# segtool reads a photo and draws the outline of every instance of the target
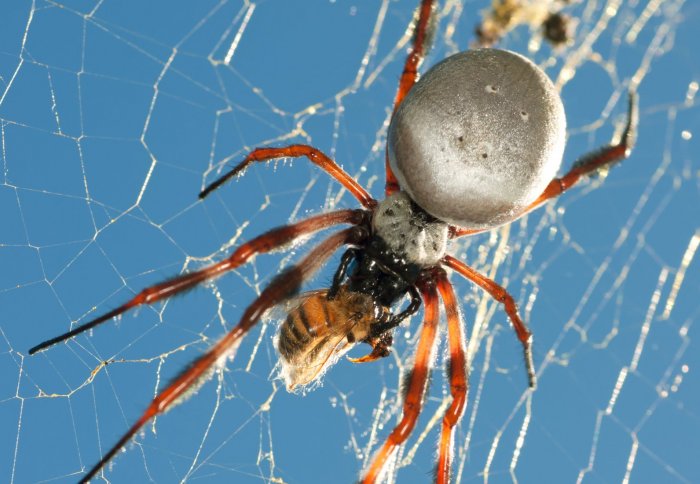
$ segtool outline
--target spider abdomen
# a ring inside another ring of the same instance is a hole
[[[451,56],[429,70],[408,94],[392,119],[388,136],[388,150],[391,166],[402,187],[420,207],[437,218],[461,227],[480,229],[491,228],[513,220],[540,194],[555,175],[561,163],[565,142],[565,116],[563,106],[557,91],[545,73],[529,60],[512,52],[494,49],[482,49],[464,52]]]
[[[414,204],[405,192],[397,192],[381,202],[375,211],[372,222],[374,231],[385,243],[389,249],[409,263],[423,267],[434,265],[445,255],[448,235],[448,225],[444,222],[433,217]]]

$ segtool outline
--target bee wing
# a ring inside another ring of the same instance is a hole
[[[282,360],[282,374],[290,391],[299,386],[305,386],[316,380],[346,352],[350,349],[351,345],[347,342],[345,334],[335,334],[323,338],[313,344],[303,358],[292,363]]]
[[[373,303],[370,296],[341,289],[337,296],[331,301],[326,300],[327,289],[307,292],[284,303],[279,309],[292,316],[282,324],[277,346],[280,351],[281,374],[285,380],[290,391],[298,386],[306,386],[316,380],[346,352],[351,348],[353,341],[364,340],[368,329],[368,324],[373,314]]]
[[[266,322],[274,322],[278,323],[283,321],[290,312],[292,312],[309,299],[318,295],[324,295],[327,293],[327,289],[322,289],[320,290],[315,290],[306,292],[288,299],[276,305],[269,309],[263,314],[262,319]]]

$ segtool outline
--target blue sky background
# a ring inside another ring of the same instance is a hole
[[[403,37],[417,2],[263,1],[248,5],[237,2],[108,1],[10,2],[0,6],[0,426],[0,478],[5,482],[75,482],[145,409],[156,392],[230,327],[269,279],[305,248],[257,259],[252,265],[165,304],[142,309],[32,358],[26,349],[118,305],[145,286],[224,257],[236,245],[273,226],[331,208],[357,205],[339,187],[304,161],[255,168],[202,203],[195,197],[203,186],[253,146],[308,142],[329,153],[378,197],[382,196],[384,132],[404,57]],[[532,32],[524,26],[508,34],[502,46],[531,56],[556,81],[566,60],[592,45],[570,81],[560,83],[570,131],[563,168],[584,152],[608,142],[625,114],[625,94],[630,78],[639,82],[641,120],[636,151],[604,181],[585,184],[533,215],[506,228],[452,245],[452,251],[510,288],[535,336],[535,363],[540,372],[539,389],[529,396],[520,351],[502,309],[469,284],[453,278],[463,306],[473,360],[469,407],[456,436],[456,462],[462,482],[553,482],[621,482],[627,473],[634,482],[700,482],[700,352],[695,321],[700,317],[698,256],[691,260],[677,292],[673,289],[683,257],[699,227],[698,166],[700,110],[692,94],[700,81],[697,50],[700,9],[690,2],[672,1],[655,10],[634,39],[626,37],[652,3],[621,5],[606,23],[604,14],[617,2],[589,2],[569,9],[580,21],[573,46],[557,51],[528,48]],[[399,368],[410,360],[418,317],[397,340],[395,356],[370,366],[339,362],[308,395],[289,394],[275,378],[274,325],[260,326],[243,344],[234,360],[193,396],[145,430],[106,471],[111,482],[354,482],[363,466],[369,443],[383,438],[396,421]],[[432,471],[438,430],[426,431],[447,396],[441,349],[423,417],[404,452],[397,482],[427,482]],[[468,45],[485,1],[445,6],[425,68]],[[308,288],[328,286],[334,262]],[[242,33],[228,65],[224,60],[238,32]],[[626,368],[631,368],[618,393],[614,390]]]

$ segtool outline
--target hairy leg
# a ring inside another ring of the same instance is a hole
[[[232,357],[242,338],[258,321],[265,311],[283,301],[299,290],[303,281],[307,279],[342,245],[361,243],[366,234],[363,228],[356,227],[343,230],[333,235],[314,248],[301,262],[278,275],[251,305],[244,312],[239,323],[203,355],[196,359],[190,366],[162,391],[155,398],[138,420],[82,479],[80,483],[86,483],[91,479],[119,452],[144,425],[154,417],[165,412],[182,401],[183,397],[204,383],[214,370]]]
[[[418,69],[424,58],[427,48],[430,21],[435,7],[435,0],[422,0],[421,4],[418,11],[418,19],[415,28],[412,48],[405,62],[404,68],[400,78],[398,90],[394,103],[394,113],[396,111],[405,97],[416,82],[418,77]],[[387,153],[385,161],[386,178],[385,191],[387,197],[400,189],[398,182],[390,166]]]
[[[467,405],[468,381],[468,373],[463,326],[463,322],[453,288],[445,273],[441,272],[438,276],[437,286],[445,308],[448,333],[449,355],[449,376],[452,401],[443,418],[439,449],[439,454],[435,480],[437,484],[445,484],[450,482],[453,447],[453,436],[452,431],[461,418]]]
[[[526,209],[524,213],[536,208],[548,199],[557,197],[580,181],[581,178],[604,167],[612,166],[628,157],[633,149],[636,138],[638,119],[638,110],[636,93],[630,91],[629,96],[628,116],[627,123],[620,140],[617,144],[605,146],[584,155],[576,161],[570,171],[560,178],[556,178],[552,180],[541,195]]]
[[[457,259],[447,254],[442,260],[442,264],[454,270],[469,280],[473,282],[488,292],[495,300],[504,305],[505,310],[523,347],[526,368],[529,386],[533,389],[536,385],[536,376],[532,356],[532,334],[518,315],[517,307],[513,298],[504,288],[493,281]]]
[[[638,120],[638,110],[636,93],[630,91],[629,95],[628,116],[627,122],[619,143],[604,146],[584,155],[576,161],[570,171],[560,178],[555,178],[550,182],[541,195],[522,211],[517,218],[539,207],[547,200],[558,197],[585,177],[604,167],[610,167],[620,162],[629,156],[635,144]],[[476,234],[485,230],[454,227],[450,227],[450,238],[456,238]]]
[[[439,311],[437,294],[433,280],[421,284],[420,289],[424,302],[424,320],[412,370],[408,377],[407,391],[404,399],[402,419],[393,430],[377,454],[362,480],[364,484],[375,483],[380,476],[385,466],[398,446],[402,445],[410,435],[416,423],[421,410],[430,372],[430,368],[435,350]]]
[[[292,242],[302,236],[339,224],[352,224],[356,225],[364,223],[367,217],[367,212],[360,210],[342,210],[312,217],[297,223],[274,229],[242,245],[227,259],[194,272],[182,275],[147,288],[143,290],[128,302],[109,312],[75,328],[68,332],[40,343],[29,350],[29,355],[34,354],[91,329],[123,313],[132,308],[142,305],[149,305],[195,287],[203,282],[219,276],[244,264],[257,254],[269,252]]]

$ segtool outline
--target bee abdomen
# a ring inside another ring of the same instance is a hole
[[[277,344],[280,355],[280,372],[290,391],[299,386],[307,385],[315,380],[356,342],[364,341],[369,335],[371,325],[383,310],[370,295],[349,290],[346,286],[341,286],[335,297],[331,301],[327,299],[327,290],[323,290],[306,293],[290,301],[287,307],[287,314],[280,328]]]
[[[344,317],[341,310],[326,299],[325,294],[320,294],[309,298],[288,314],[281,328],[278,346],[281,355],[288,361],[304,351],[309,344],[322,338],[328,334],[331,328],[335,328]]]

